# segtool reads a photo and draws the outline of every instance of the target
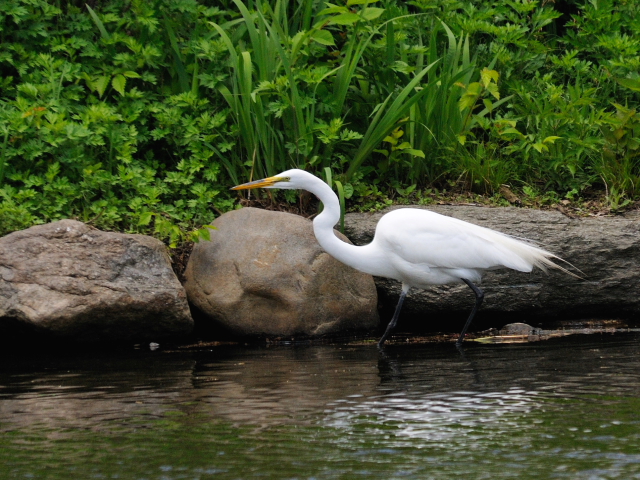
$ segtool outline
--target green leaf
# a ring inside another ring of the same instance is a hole
[[[302,43],[306,38],[307,32],[301,31],[299,31],[291,40],[291,47],[293,51],[297,51],[301,48],[302,44]],[[313,35],[314,34],[310,35],[312,37]]]
[[[137,73],[133,71],[126,71],[122,73],[125,77],[132,78],[141,78],[141,76]]]
[[[460,99],[458,103],[460,112],[461,111],[470,108],[474,106],[477,99],[477,95],[471,94],[464,94]]]
[[[636,79],[622,78],[615,78],[615,81],[619,83],[621,85],[634,91],[640,91],[640,80]]]
[[[325,9],[319,12],[318,12],[317,16],[327,15],[337,13],[348,13],[349,11],[350,10],[346,7],[338,6],[333,6]]]
[[[510,127],[500,131],[500,135],[515,134],[519,136],[522,136],[522,133],[520,132],[515,128]]]
[[[489,91],[493,97],[495,97],[497,101],[498,100],[500,99],[500,95],[497,84],[493,83],[491,83],[486,86],[487,91]]]
[[[125,75],[119,74],[114,77],[113,76],[112,82],[111,82],[114,89],[123,96],[125,95],[126,79]]]
[[[145,226],[149,224],[154,215],[154,213],[149,211],[146,211],[141,213],[139,217],[138,226]]]
[[[543,143],[555,143],[555,140],[561,139],[563,137],[555,136],[547,136],[543,141]]]
[[[311,36],[313,40],[323,45],[328,46],[335,46],[335,42],[332,35],[330,31],[324,30],[319,30],[314,32]]]
[[[331,18],[329,22],[330,24],[345,25],[352,25],[360,20],[360,16],[356,14],[352,13],[344,13],[335,16]]]
[[[18,87],[18,91],[32,97],[33,98],[37,98],[38,94],[38,90],[35,85],[26,82],[21,84]]]
[[[497,71],[484,68],[481,72],[481,78],[482,82],[486,89],[491,84],[491,80],[494,80],[495,83],[497,83],[499,78],[499,74]]]
[[[197,244],[198,243],[200,239],[207,240],[205,241],[210,241],[211,239],[211,230],[215,230],[216,228],[215,226],[209,225],[204,225],[203,227],[199,229],[195,232],[197,234],[194,236],[194,240]]]
[[[347,2],[347,6],[360,5],[373,3],[377,3],[378,0],[348,0]]]
[[[613,131],[613,134],[616,140],[618,141],[625,135],[626,131],[622,128],[618,128]]]
[[[540,142],[539,142],[532,144],[533,148],[539,152],[540,154],[544,150],[548,151],[548,147],[544,144]]]
[[[100,97],[103,96],[108,86],[110,81],[110,77],[106,76],[100,76],[90,82],[90,86],[93,90],[97,91]]]
[[[479,96],[481,92],[482,86],[479,82],[473,82],[468,85],[466,92],[466,94]]]
[[[384,12],[384,8],[364,8],[361,13],[361,14],[364,19],[369,21],[374,20],[381,16]]]
[[[410,148],[409,149],[405,149],[402,153],[411,155],[422,158],[425,158],[425,155],[423,151],[421,150]]]

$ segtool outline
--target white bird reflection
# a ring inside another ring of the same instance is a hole
[[[456,437],[465,436],[467,443],[474,430],[482,429],[482,436],[486,439],[488,431],[495,430],[496,435],[512,428],[519,429],[523,427],[523,416],[541,406],[540,392],[515,388],[500,392],[484,392],[458,391],[443,393],[425,394],[421,392],[401,392],[373,398],[361,399],[350,398],[330,403],[325,411],[324,425],[348,431],[361,431],[365,429],[374,434],[393,435],[397,438],[423,439],[429,442],[448,442]]]

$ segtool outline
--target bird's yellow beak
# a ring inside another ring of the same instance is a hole
[[[284,177],[280,177],[274,176],[246,183],[232,187],[231,190],[241,190],[259,188],[263,188],[273,186],[275,183],[288,180]]]

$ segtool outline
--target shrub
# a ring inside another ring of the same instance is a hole
[[[538,2],[534,1],[416,0],[412,2],[343,0],[333,3],[315,0],[226,0],[212,7],[198,0],[110,0],[89,5],[75,1],[53,5],[43,0],[0,0],[0,198],[0,233],[71,216],[106,229],[151,233],[173,245],[208,234],[202,228],[215,214],[234,207],[228,186],[297,166],[326,177],[344,200],[351,197],[367,205],[386,205],[385,198],[453,184],[482,193],[495,193],[503,183],[556,198],[601,187],[612,208],[620,208],[638,195],[637,134],[639,25],[636,3],[618,0]],[[286,199],[294,200],[294,192],[283,192]]]

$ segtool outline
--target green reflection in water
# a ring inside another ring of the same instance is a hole
[[[0,361],[0,479],[225,479],[530,479],[640,479],[640,336],[572,339],[527,346],[470,348],[463,357],[450,346],[389,348],[384,356],[373,347],[330,347],[216,350],[211,352],[53,358]]]
[[[0,478],[21,478],[226,479],[267,478],[307,479],[344,478],[518,478],[623,479],[640,478],[639,400],[635,398],[591,398],[587,396],[561,400],[543,395],[520,411],[506,412],[495,422],[481,416],[483,408],[476,408],[471,416],[458,424],[429,424],[421,421],[418,414],[413,421],[394,419],[391,411],[377,415],[363,415],[356,412],[368,409],[361,404],[336,416],[337,410],[330,410],[321,416],[261,428],[247,425],[236,425],[200,414],[184,414],[189,405],[166,412],[159,418],[136,418],[126,422],[110,421],[93,428],[51,429],[38,425],[3,432],[0,441]],[[494,415],[505,401],[488,398],[474,405],[486,408],[487,415]],[[372,404],[385,404],[385,398],[366,400]],[[405,402],[399,408],[414,408]]]

